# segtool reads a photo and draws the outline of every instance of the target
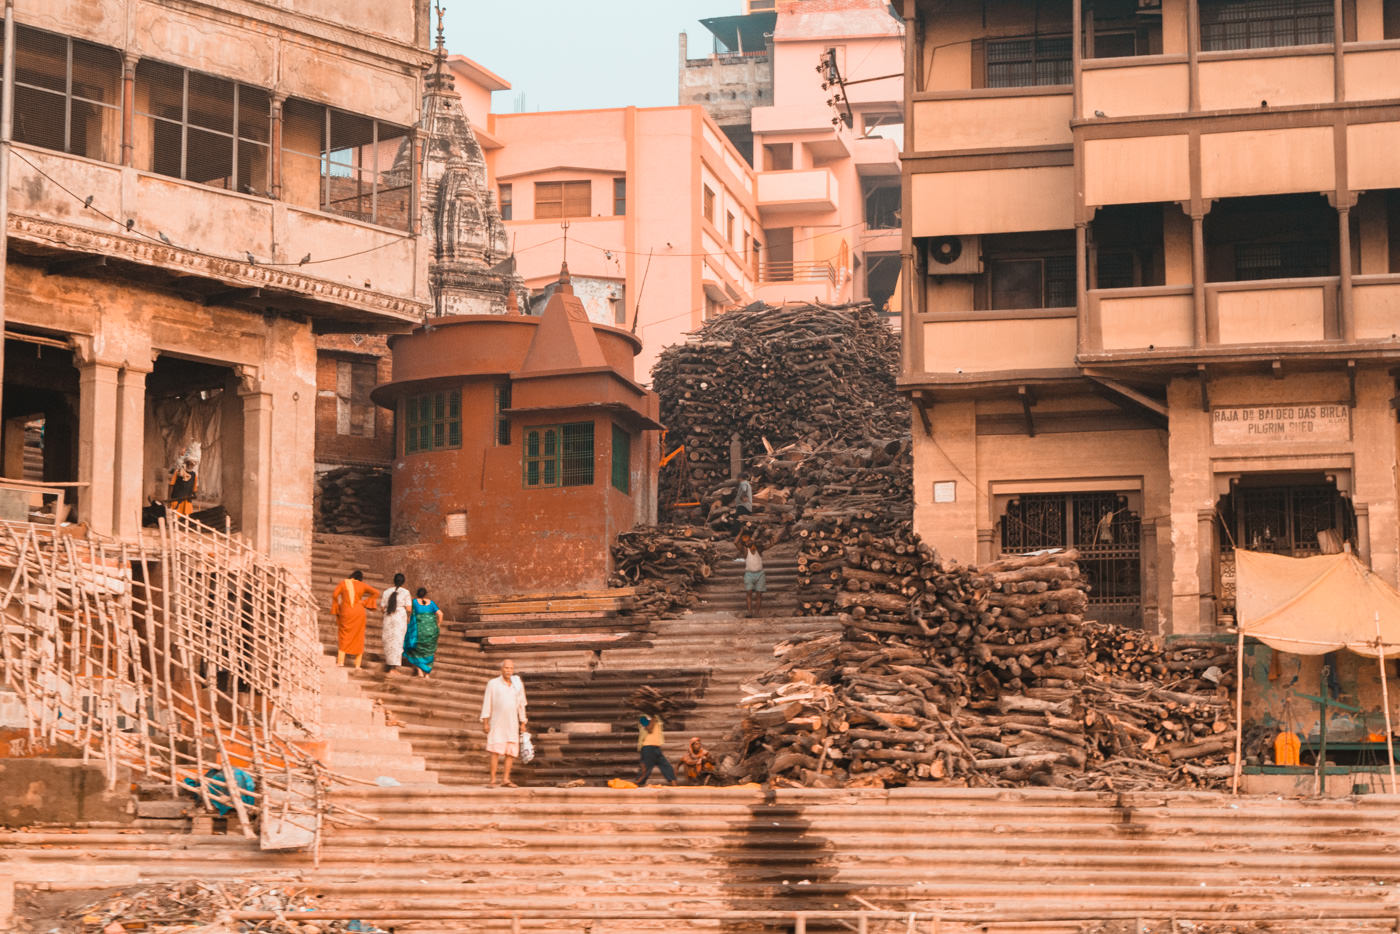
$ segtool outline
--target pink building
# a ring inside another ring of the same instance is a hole
[[[491,115],[487,131],[502,147],[487,152],[490,175],[495,184],[519,273],[532,290],[548,289],[555,282],[566,245],[574,292],[593,322],[627,329],[643,342],[635,370],[644,383],[659,350],[678,341],[710,315],[753,300],[762,234],[754,198],[755,174],[711,118],[699,107],[631,108]]]
[[[900,150],[903,140],[903,28],[882,0],[782,0],[747,4],[744,14],[702,20],[715,36],[716,52],[701,59],[681,56],[681,102],[698,103],[725,122],[726,133],[751,144],[763,246],[758,297],[769,302],[818,300],[829,302],[868,298],[882,306],[894,291],[899,265]],[[747,126],[733,126],[732,104],[737,99],[755,100]],[[745,80],[758,83],[754,87],[734,89]],[[757,46],[756,37],[767,38],[767,46]]]

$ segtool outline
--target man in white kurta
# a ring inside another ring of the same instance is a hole
[[[514,675],[514,662],[508,659],[502,662],[499,676],[491,679],[486,685],[481,715],[483,729],[487,735],[486,749],[489,754],[490,774],[490,786],[496,786],[498,762],[504,756],[504,767],[501,784],[508,787],[516,787],[510,776],[513,761],[519,754],[519,737],[526,724],[526,697],[521,679]]]

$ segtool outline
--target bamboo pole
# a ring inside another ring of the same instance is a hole
[[[1243,716],[1244,660],[1244,633],[1242,626],[1238,628],[1237,655],[1235,752],[1231,791],[1233,795],[1238,795],[1242,768],[1242,740],[1244,731]]]
[[[1395,754],[1389,701],[1388,696],[1388,680],[1385,668],[1385,649],[1380,626],[1379,611],[1374,612],[1376,630],[1377,658],[1380,671],[1388,756],[1390,793],[1393,795],[1397,793]]]

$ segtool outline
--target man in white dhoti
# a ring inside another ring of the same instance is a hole
[[[519,754],[519,737],[526,724],[526,696],[521,679],[514,675],[513,661],[508,659],[501,662],[500,675],[490,680],[486,685],[481,714],[483,729],[487,735],[486,749],[489,754],[490,786],[496,786],[498,762],[504,756],[504,767],[501,784],[507,787],[516,787],[510,776],[513,761]]]

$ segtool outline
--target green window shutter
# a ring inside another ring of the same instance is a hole
[[[625,494],[630,494],[630,435],[615,423],[612,427],[612,463],[611,478],[613,487]]]

